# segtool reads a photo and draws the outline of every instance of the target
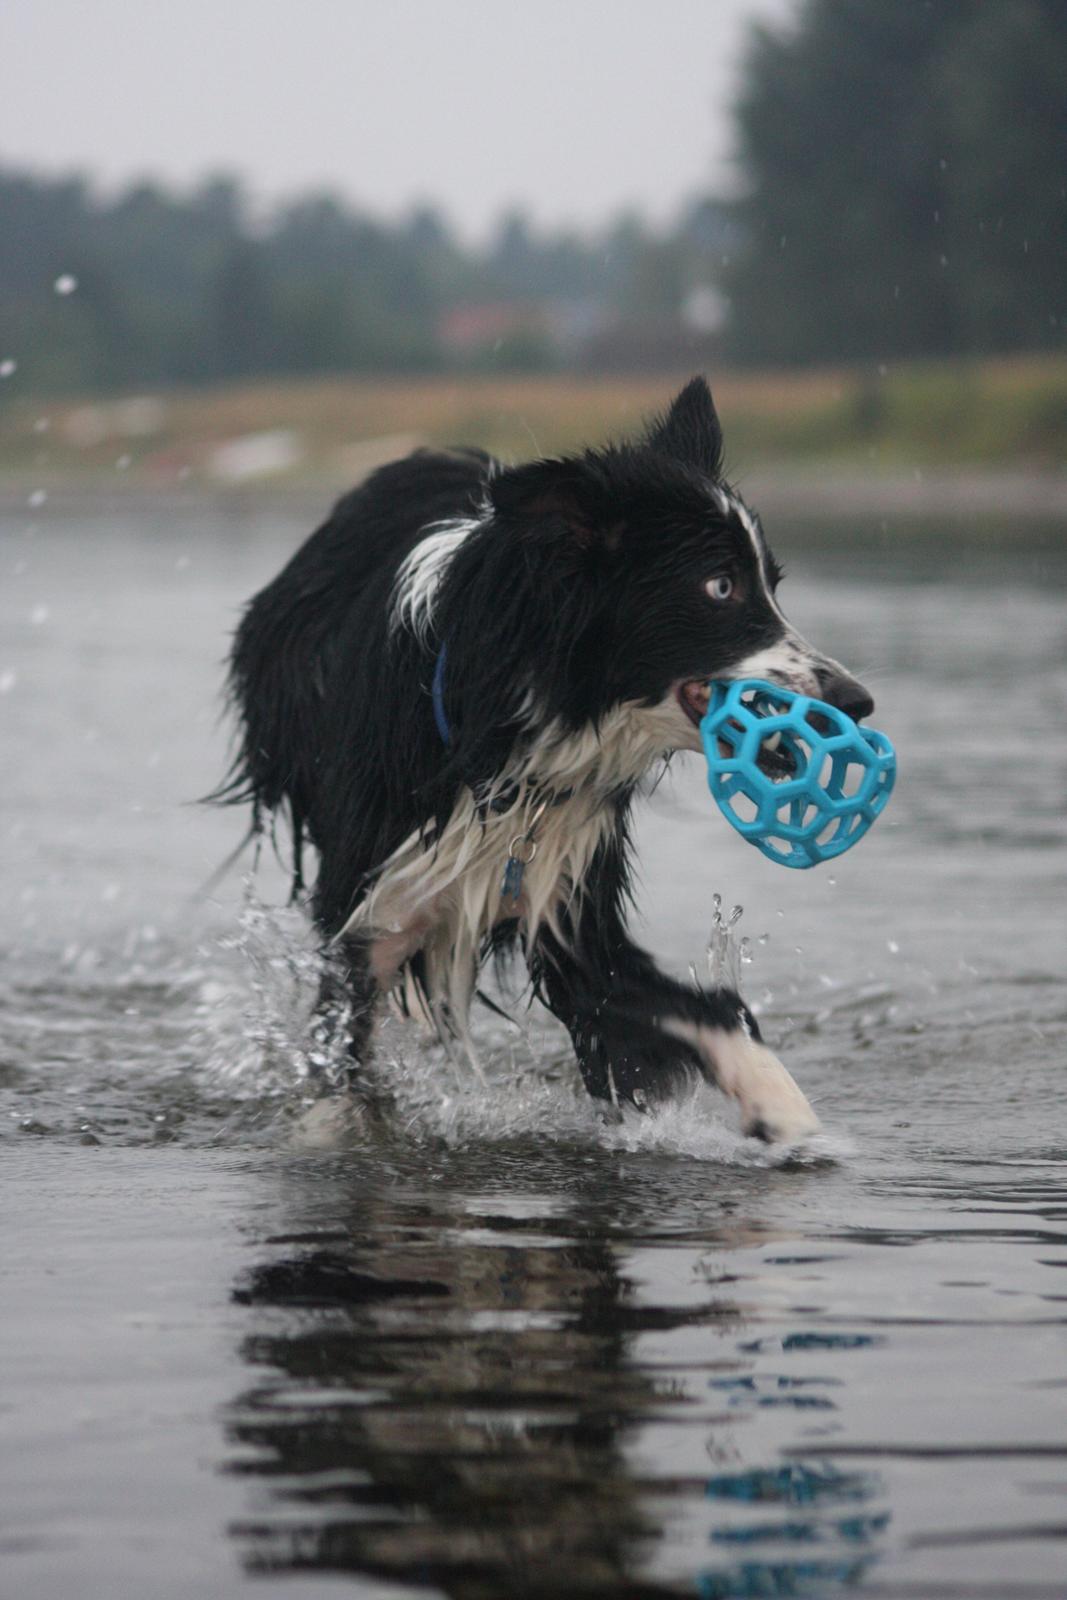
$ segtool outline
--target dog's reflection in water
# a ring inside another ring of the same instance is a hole
[[[693,1322],[732,1323],[733,1308],[721,1301],[654,1311],[637,1305],[608,1237],[585,1222],[595,1195],[569,1195],[559,1215],[528,1217],[482,1193],[474,1204],[450,1191],[431,1200],[367,1189],[356,1180],[346,1187],[347,1210],[331,1210],[331,1227],[277,1236],[266,1256],[235,1288],[234,1299],[248,1308],[249,1330],[241,1350],[255,1377],[226,1413],[231,1470],[259,1479],[268,1492],[233,1532],[249,1569],[262,1574],[302,1570],[370,1575],[465,1596],[661,1593],[635,1576],[660,1528],[645,1510],[623,1449],[624,1436],[645,1416],[678,1403],[669,1386],[632,1362],[636,1335]],[[359,1240],[391,1241],[370,1249]]]

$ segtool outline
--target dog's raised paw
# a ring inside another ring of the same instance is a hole
[[[773,1112],[757,1112],[745,1118],[742,1129],[745,1135],[769,1143],[797,1143],[809,1138],[820,1131],[821,1125],[818,1118],[803,1095],[797,1090],[801,1104],[784,1111],[780,1108]]]
[[[725,1035],[730,1042],[730,1084],[723,1082],[723,1088],[737,1099],[742,1112],[742,1126],[745,1133],[769,1143],[796,1143],[820,1131],[820,1122],[806,1097],[779,1059],[763,1045],[740,1034]]]
[[[811,1105],[784,1065],[769,1049],[742,1029],[724,1029],[677,1022],[670,1030],[690,1040],[698,1049],[708,1077],[719,1089],[739,1103],[744,1134],[772,1143],[796,1143],[820,1131],[820,1123]]]

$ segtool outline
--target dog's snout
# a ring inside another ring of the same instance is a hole
[[[874,700],[864,685],[837,667],[830,669],[823,669],[818,672],[821,698],[842,711],[858,722],[874,711]]]

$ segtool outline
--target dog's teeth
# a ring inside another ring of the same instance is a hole
[[[777,750],[782,738],[781,730],[778,730],[764,741],[765,748],[772,752]]]

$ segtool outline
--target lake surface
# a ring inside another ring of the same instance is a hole
[[[800,629],[866,678],[901,758],[898,794],[868,840],[832,869],[783,872],[730,833],[711,805],[696,758],[677,763],[641,814],[640,844],[646,941],[678,970],[703,965],[715,894],[743,905],[744,985],[769,1037],[816,1105],[827,1130],[805,1156],[787,1159],[741,1137],[727,1104],[708,1090],[658,1116],[605,1124],[581,1094],[565,1041],[550,1020],[515,1007],[520,1026],[479,1022],[488,1089],[397,1025],[386,1028],[377,1067],[381,1110],[363,1121],[308,1092],[314,947],[274,862],[245,857],[208,893],[200,888],[242,835],[243,816],[193,806],[225,766],[218,668],[242,601],[274,571],[305,530],[293,517],[190,510],[6,518],[0,528],[0,834],[5,844],[0,945],[0,1594],[23,1597],[229,1597],[268,1577],[279,1595],[704,1596],[1062,1597],[1067,1594],[1067,826],[1067,559],[1022,541],[969,549],[949,527],[852,551],[842,533],[820,554],[787,526],[777,540],[792,571],[782,596]]]

